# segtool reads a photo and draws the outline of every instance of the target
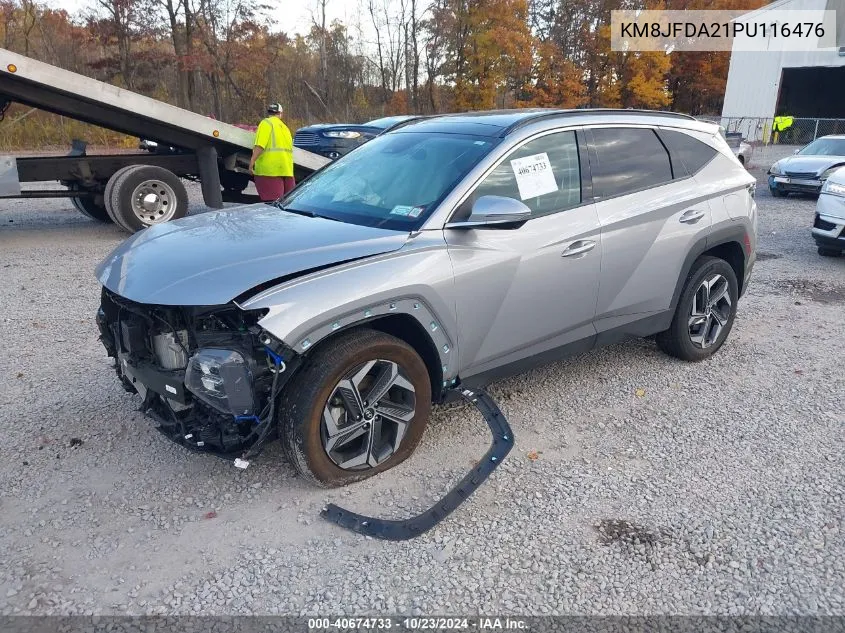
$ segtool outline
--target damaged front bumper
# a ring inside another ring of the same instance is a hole
[[[235,305],[204,307],[157,306],[134,303],[104,289],[97,319],[102,341],[109,355],[115,358],[115,369],[125,389],[142,397],[141,411],[156,422],[160,431],[170,439],[189,449],[236,460],[241,467],[259,452],[268,441],[275,437],[275,408],[280,392],[301,361],[292,351],[256,324],[264,312],[243,311]]]

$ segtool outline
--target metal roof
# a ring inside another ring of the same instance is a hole
[[[527,109],[497,110],[438,115],[410,121],[398,128],[396,132],[430,132],[459,133],[495,137],[503,137],[520,128],[537,121],[563,118],[612,116],[683,119],[689,121],[695,121],[694,117],[679,113],[659,111],[628,109],[588,109]]]

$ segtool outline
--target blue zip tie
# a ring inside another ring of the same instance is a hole
[[[284,363],[283,357],[279,355],[267,346],[265,346],[265,351],[277,367]]]

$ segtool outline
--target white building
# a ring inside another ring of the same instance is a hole
[[[731,128],[743,132],[749,139],[759,135],[762,124],[757,124],[758,131],[752,130],[750,121],[745,125],[734,118],[770,118],[782,114],[800,118],[830,118],[845,119],[845,0],[777,0],[762,8],[744,15],[742,21],[766,22],[766,14],[773,10],[835,10],[837,14],[836,47],[809,51],[774,51],[756,52],[732,51],[722,115],[731,118]]]

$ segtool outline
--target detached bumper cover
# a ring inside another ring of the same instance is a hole
[[[493,442],[485,455],[467,475],[434,506],[418,515],[405,520],[386,520],[365,516],[349,511],[330,503],[321,514],[323,518],[349,530],[375,538],[396,541],[410,539],[425,533],[443,520],[470,496],[488,477],[509,453],[514,444],[513,433],[505,417],[490,396],[480,390],[460,389],[460,396],[475,406],[482,414],[493,436]]]

